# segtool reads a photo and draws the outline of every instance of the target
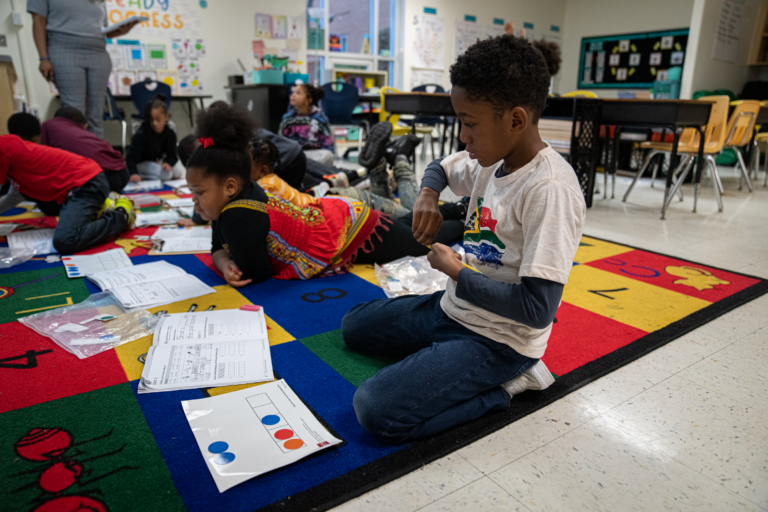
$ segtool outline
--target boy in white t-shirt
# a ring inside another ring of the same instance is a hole
[[[445,293],[378,300],[356,306],[342,320],[342,335],[349,348],[376,354],[403,356],[404,360],[383,369],[359,386],[353,401],[359,423],[384,442],[399,443],[429,437],[487,412],[509,409],[512,396],[528,389],[544,389],[555,381],[540,359],[544,354],[552,325],[582,233],[586,205],[573,168],[539,137],[537,123],[546,103],[550,78],[543,55],[524,39],[506,35],[476,42],[450,68],[453,107],[462,124],[461,140],[467,144],[466,151],[432,162],[426,170],[414,209],[413,232],[419,243],[431,244],[442,223],[437,199],[447,184],[455,194],[470,197],[464,235],[464,258],[443,244],[434,244],[428,258],[432,266],[449,276]],[[482,272],[478,273],[463,267],[462,261]]]

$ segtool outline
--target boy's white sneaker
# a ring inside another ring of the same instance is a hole
[[[549,387],[555,381],[551,374],[543,362],[540,359],[538,362],[522,374],[515,378],[502,384],[501,387],[512,397],[526,390],[543,390]]]

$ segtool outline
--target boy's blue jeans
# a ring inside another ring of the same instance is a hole
[[[430,437],[461,423],[473,420],[489,411],[509,409],[511,398],[499,385],[521,374],[538,361],[519,354],[509,346],[477,334],[451,319],[441,310],[440,301],[444,291],[432,295],[399,297],[394,299],[382,299],[354,306],[342,320],[342,332],[344,341],[348,347],[373,354],[407,356],[401,361],[383,369],[360,385],[353,398],[353,403],[359,423],[383,442],[395,444]]]

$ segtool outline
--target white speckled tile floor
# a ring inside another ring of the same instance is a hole
[[[768,296],[764,296],[721,317],[552,404],[448,456],[334,509],[345,512],[364,511],[609,511],[624,510],[656,512],[660,510],[768,511]],[[726,190],[723,213],[718,213],[709,180],[705,177],[697,215],[692,213],[692,187],[684,187],[685,201],[672,203],[664,222],[659,214],[664,189],[650,187],[650,180],[641,179],[626,204],[620,201],[631,180],[618,177],[615,199],[604,200],[600,194],[587,214],[586,234],[768,279],[768,188],[764,188],[762,171],[753,193],[737,191],[738,181],[732,169],[720,168]],[[427,161],[419,160],[419,180]],[[455,198],[447,190],[442,197],[447,200]]]

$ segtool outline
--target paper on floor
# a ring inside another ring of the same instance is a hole
[[[273,381],[271,356],[264,309],[258,311],[228,310],[210,311],[164,315],[156,326],[153,338],[153,345],[148,352],[139,388],[139,393]]]
[[[8,246],[13,249],[25,248],[34,250],[36,254],[48,254],[57,252],[53,245],[53,241],[54,229],[46,228],[48,229],[38,229],[11,233],[7,236]]]
[[[293,391],[284,380],[266,384],[214,397],[182,402],[182,406],[199,447],[219,491],[223,492],[238,484],[278,468],[294,463],[314,453],[342,442],[327,431]]]
[[[135,182],[130,182],[124,187],[123,192],[127,193],[143,191],[152,190],[158,190],[163,188],[163,183],[159,180],[147,180],[134,183]]]
[[[177,276],[186,275],[186,272],[181,268],[164,261],[155,262],[132,266],[133,267],[106,271],[87,276],[87,277],[104,291],[117,287],[157,280]]]
[[[125,308],[149,308],[186,300],[217,292],[212,288],[205,284],[193,275],[185,274],[184,275],[168,278],[157,281],[146,282],[117,287],[109,289]]]
[[[138,213],[136,216],[135,226],[138,227],[169,225],[175,224],[181,218],[175,210],[166,210],[162,211],[145,213]]]
[[[83,277],[94,274],[133,266],[133,263],[122,248],[119,248],[92,255],[78,256],[65,256],[61,259],[64,265],[68,278],[76,278]]]

